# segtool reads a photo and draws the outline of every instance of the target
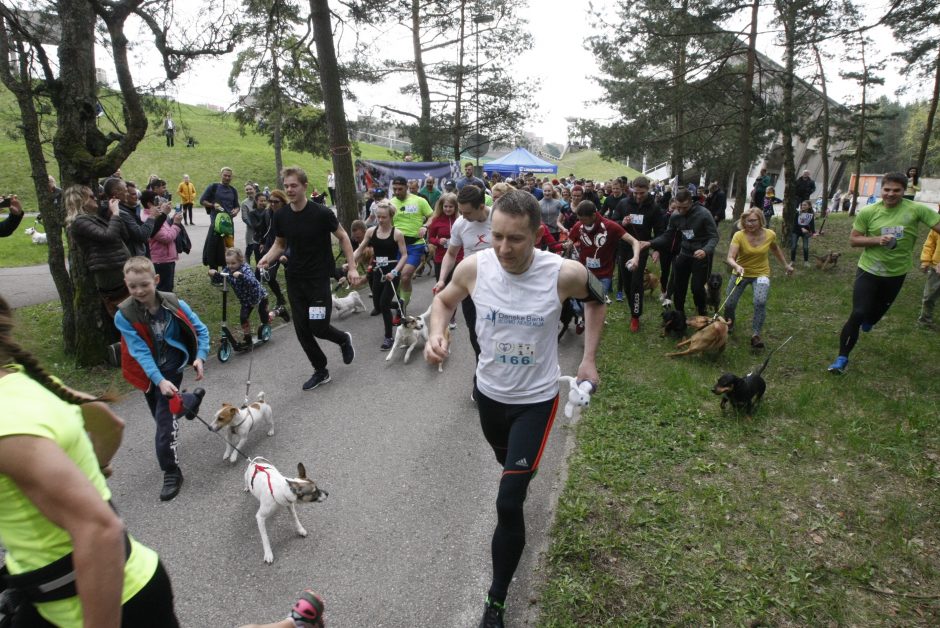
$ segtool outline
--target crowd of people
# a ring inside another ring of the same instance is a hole
[[[314,373],[301,386],[308,391],[332,381],[321,340],[337,345],[345,365],[356,358],[352,335],[332,325],[333,282],[370,289],[374,316],[381,316],[381,351],[390,350],[396,320],[405,315],[412,299],[414,277],[428,265],[435,278],[425,357],[431,364],[447,360],[460,306],[476,362],[470,395],[477,407],[483,434],[502,469],[496,503],[497,521],[491,544],[493,570],[480,627],[502,627],[507,593],[525,546],[524,502],[559,405],[558,341],[572,317],[585,342],[576,380],[600,386],[596,355],[610,298],[627,303],[633,333],[640,331],[648,267],[659,264],[659,303],[683,313],[690,288],[696,312],[707,315],[707,290],[728,198],[717,183],[673,189],[642,176],[602,182],[576,178],[477,177],[470,163],[457,181],[391,179],[391,197],[377,188],[348,234],[301,168],[284,168],[280,190],[246,182],[241,203],[229,167],[198,197],[188,175],[179,183],[175,208],[165,181],[154,175],[143,190],[117,173],[95,189],[74,185],[63,192],[68,229],[120,334],[123,376],[143,393],[156,425],[156,456],[164,477],[160,500],[173,500],[183,485],[177,440],[178,418],[197,414],[204,392],[180,393],[186,368],[202,380],[210,335],[196,312],[174,293],[174,271],[197,202],[210,220],[203,253],[208,289],[225,275],[239,300],[245,342],[252,342],[248,319],[257,308],[262,323],[277,315],[290,322]],[[32,598],[40,614],[24,625],[73,625],[84,610],[96,625],[174,626],[171,586],[156,554],[133,540],[116,524],[104,478],[122,425],[103,405],[54,381],[13,339],[9,307],[0,298],[0,365],[0,384],[14,401],[14,411],[0,421],[0,494],[30,516],[0,514],[0,527],[12,573],[43,576],[74,568],[78,587]],[[900,173],[884,176],[880,201],[861,209],[854,221],[850,244],[864,249],[855,281],[852,312],[842,331],[838,357],[828,370],[843,374],[860,331],[869,331],[887,312],[910,269],[919,224],[933,229],[920,255],[927,278],[920,322],[929,326],[940,288],[940,214],[907,198],[912,180]],[[761,350],[773,255],[790,276],[801,239],[805,264],[815,227],[810,185],[803,181],[791,234],[789,263],[771,223],[776,193],[762,172],[747,208],[735,225],[725,261],[731,272],[722,313],[733,330],[740,298],[751,285],[754,305],[750,345]],[[38,459],[58,461],[66,471],[70,498],[53,505],[48,493],[62,487],[33,481],[29,471]],[[39,552],[22,538],[23,524],[49,529],[49,542]],[[46,404],[57,425],[36,418],[36,398]],[[322,601],[305,593],[306,607],[322,621]],[[244,249],[235,245],[235,218],[244,223]],[[65,553],[71,561],[53,572],[42,570]],[[286,298],[276,278],[279,266],[285,266]],[[268,289],[275,295],[275,307],[269,310]],[[75,436],[83,422],[89,435]],[[99,588],[81,585],[97,579]]]

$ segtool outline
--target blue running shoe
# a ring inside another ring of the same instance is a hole
[[[828,372],[836,374],[844,374],[847,367],[848,360],[847,356],[838,356],[832,364],[828,368]]]
[[[618,291],[616,294],[616,301],[618,302],[622,302],[624,298],[624,296],[623,292]]]

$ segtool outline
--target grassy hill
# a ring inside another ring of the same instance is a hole
[[[592,178],[596,180],[604,181],[624,175],[632,179],[643,174],[620,162],[606,160],[601,157],[598,151],[592,150],[585,150],[566,154],[564,158],[558,162],[558,174],[565,176],[572,172],[578,177]]]
[[[150,174],[156,174],[167,181],[173,192],[184,174],[189,174],[200,193],[209,183],[217,181],[220,168],[226,165],[234,169],[234,185],[241,191],[245,181],[250,180],[273,186],[275,179],[273,150],[264,137],[252,133],[242,136],[233,116],[198,106],[172,104],[173,117],[179,129],[175,148],[166,148],[161,126],[152,117],[148,134],[121,168],[123,176],[142,185],[148,181]],[[0,171],[0,194],[16,192],[24,202],[27,211],[35,210],[36,204],[25,142],[9,138],[9,131],[14,130],[19,120],[19,112],[10,93],[2,89],[0,93],[0,158],[5,166]],[[311,181],[319,190],[325,188],[326,174],[331,168],[329,160],[291,151],[284,151],[284,165],[298,165],[306,170]],[[391,154],[384,148],[368,144],[359,144],[362,157],[369,159],[391,159]],[[115,100],[104,99],[104,106],[113,117],[120,118],[120,107]],[[46,150],[51,174],[59,179],[50,144]],[[191,135],[199,142],[195,149],[185,148],[186,135]],[[110,125],[104,116],[98,122],[103,131],[110,130]]]

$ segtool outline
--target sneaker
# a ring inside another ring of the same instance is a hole
[[[163,486],[161,490],[160,497],[160,501],[168,501],[174,499],[178,494],[181,488],[183,481],[183,476],[179,467],[173,471],[167,471],[164,475]]]
[[[640,323],[639,318],[634,316],[635,317],[631,317],[630,331],[633,333],[637,333],[640,327]]]
[[[194,419],[198,414],[201,403],[206,393],[206,391],[202,388],[196,388],[185,404],[186,408],[184,416],[190,420]]]
[[[615,296],[617,302],[622,302],[624,298],[624,295],[622,291],[618,291],[616,294],[616,298]]]
[[[309,625],[312,627],[323,627],[323,623],[324,603],[320,595],[309,589],[305,589],[292,607],[290,618],[298,625]]]
[[[389,337],[385,337],[383,341],[380,348],[381,351],[387,351],[391,349],[393,345],[393,339]]]
[[[662,305],[663,304],[667,301],[667,297],[665,293],[661,292],[659,296],[659,301]]]
[[[348,332],[344,332],[348,339],[344,343],[340,345],[344,364],[350,364],[353,360],[355,356],[355,351],[352,342],[352,335]]]
[[[331,380],[328,370],[325,369],[321,371],[317,371],[303,384],[302,388],[304,391],[311,390],[323,384],[329,383]]]
[[[503,618],[506,605],[494,602],[487,598],[484,609],[484,613],[479,624],[479,628],[504,628],[504,623]]]
[[[754,334],[751,338],[751,347],[753,348],[760,349],[766,347],[762,340],[759,334]]]
[[[921,315],[918,317],[917,322],[921,325],[925,327],[932,328],[934,327],[934,322],[932,318]]]
[[[284,305],[279,305],[277,308],[277,312],[279,316],[283,319],[285,323],[289,323],[291,319],[290,314],[288,308]]]
[[[864,321],[861,325],[861,330],[866,333],[871,331],[874,325],[871,323],[864,323]]]
[[[848,359],[847,356],[838,356],[832,364],[828,368],[828,372],[836,374],[844,374],[847,368]]]
[[[371,312],[370,311],[370,316],[376,316],[380,314],[380,310],[377,308],[373,308]]]

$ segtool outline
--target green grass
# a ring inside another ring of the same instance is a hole
[[[592,178],[596,181],[604,181],[624,175],[632,179],[643,174],[622,163],[602,159],[596,150],[584,150],[576,152],[569,152],[558,164],[558,175],[565,176],[573,172],[577,177]]]
[[[923,277],[914,270],[886,318],[860,339],[843,378],[824,371],[837,352],[839,331],[850,308],[852,281],[859,252],[848,248],[849,218],[837,215],[827,222],[827,235],[812,242],[814,252],[843,251],[835,272],[823,273],[797,265],[797,275],[787,280],[775,262],[764,339],[771,348],[793,333],[795,339],[773,357],[766,374],[768,393],[753,420],[722,413],[709,388],[725,369],[742,375],[764,359],[749,350],[750,292],[738,304],[738,330],[722,357],[660,358],[674,343],[660,337],[654,321],[658,308],[651,306],[640,334],[630,334],[623,304],[612,305],[599,359],[603,388],[577,427],[578,443],[553,529],[546,584],[541,596],[542,626],[750,625],[783,626],[864,626],[935,625],[940,621],[940,531],[938,403],[937,332],[919,328],[916,323]],[[729,237],[725,223],[719,258],[723,259]]]
[[[22,220],[16,232],[0,241],[0,267],[16,267],[43,264],[48,263],[48,246],[33,244],[30,236],[26,234],[24,230],[29,227],[35,227],[40,231],[45,232],[45,228],[35,223],[35,215],[26,214]],[[4,214],[0,219],[6,218]]]
[[[218,181],[220,167],[228,166],[234,169],[233,183],[241,196],[245,181],[250,180],[274,187],[276,179],[273,149],[264,137],[251,133],[242,136],[233,116],[201,107],[180,104],[173,106],[172,112],[177,125],[185,130],[178,133],[176,147],[167,149],[160,121],[151,118],[148,133],[131,156],[121,167],[123,177],[144,186],[152,173],[168,181],[168,189],[177,198],[176,189],[184,174],[189,174],[200,195],[209,183]],[[0,158],[5,166],[0,171],[0,194],[17,193],[27,213],[37,211],[36,196],[25,145],[22,140],[11,139],[8,133],[0,133]],[[0,268],[38,264],[46,261],[45,248],[37,246],[30,249],[23,244],[33,245],[21,229],[18,233],[0,242]],[[329,160],[285,149],[283,156],[284,165],[298,165],[306,170],[312,186],[325,190],[327,172],[333,168]],[[14,129],[20,118],[11,94],[0,87],[0,131]],[[391,155],[386,148],[369,144],[358,144],[362,159],[391,160]],[[59,180],[58,169],[49,144],[45,150],[51,174]],[[112,115],[120,116],[120,108],[114,99],[103,98],[104,105]],[[199,142],[195,149],[185,149],[186,134],[191,134]],[[99,123],[105,132],[113,127],[101,117]],[[32,225],[32,218],[26,217],[22,228]]]

